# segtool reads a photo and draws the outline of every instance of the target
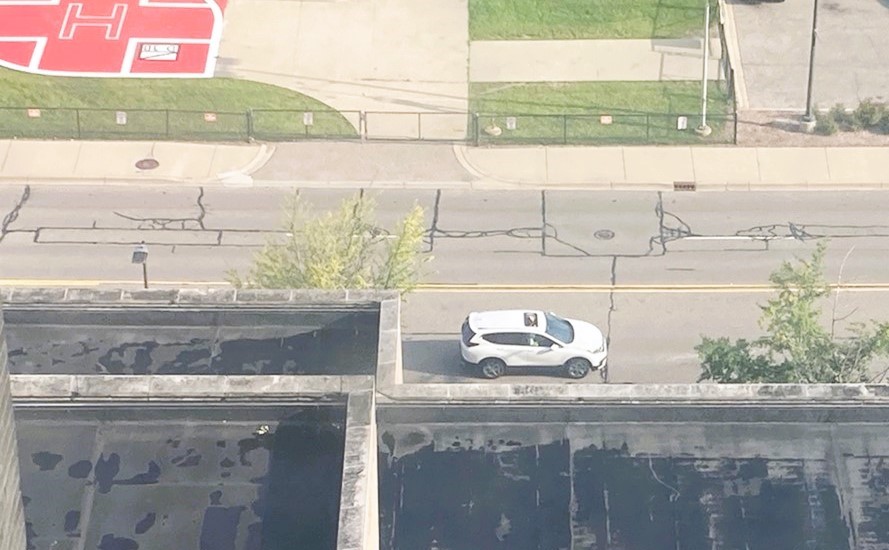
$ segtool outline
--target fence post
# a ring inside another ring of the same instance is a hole
[[[646,142],[649,143],[651,142],[650,131],[650,115],[646,113],[645,117],[646,135]]]
[[[80,139],[82,138],[81,130],[80,113],[80,109],[75,109],[76,124],[77,138]]]
[[[359,117],[359,121],[358,130],[360,139],[362,142],[367,141],[367,122],[366,111],[361,110],[358,111]]]
[[[474,146],[477,147],[480,145],[480,121],[479,123],[480,116],[478,112],[474,112],[472,115],[473,123],[473,136]]]
[[[562,115],[563,121],[563,144],[567,144],[567,123],[568,115]]]
[[[165,135],[168,140],[171,136],[170,131],[170,111],[169,109],[165,109]]]
[[[733,131],[733,144],[736,145],[738,144],[738,116],[737,111],[735,108],[733,115],[734,126]]]
[[[246,126],[247,140],[248,142],[254,139],[254,134],[255,130],[254,125],[253,109],[248,108],[245,114]]]

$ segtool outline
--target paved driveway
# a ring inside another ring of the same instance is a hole
[[[830,107],[837,103],[855,107],[862,99],[883,97],[889,100],[889,10],[889,3],[885,0],[820,0],[818,21],[819,39],[816,51],[814,98],[817,106]],[[789,109],[801,111],[805,109],[813,0],[787,0],[783,2],[758,2],[751,0],[727,0],[734,12],[750,109]]]

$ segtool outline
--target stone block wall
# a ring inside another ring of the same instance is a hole
[[[10,390],[10,379],[6,368],[7,356],[5,340],[3,336],[3,321],[2,310],[0,310],[0,550],[22,550],[26,549],[25,529],[21,495],[18,458]]]

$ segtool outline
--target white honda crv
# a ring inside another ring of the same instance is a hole
[[[502,310],[470,313],[462,325],[461,344],[461,356],[466,363],[478,366],[482,375],[487,378],[496,378],[505,373],[507,367],[563,367],[566,374],[572,378],[583,378],[591,369],[602,369],[606,364],[607,356],[606,341],[601,331],[595,325],[582,321],[562,318],[552,313],[532,310]]]

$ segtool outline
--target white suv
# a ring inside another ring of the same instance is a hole
[[[606,342],[602,332],[595,326],[586,322],[562,318],[552,313],[532,310],[503,310],[470,313],[462,325],[461,344],[461,354],[464,361],[480,368],[481,374],[487,378],[496,378],[505,373],[507,367],[564,367],[566,374],[573,378],[582,378],[592,369],[599,369],[605,366],[607,358]]]

